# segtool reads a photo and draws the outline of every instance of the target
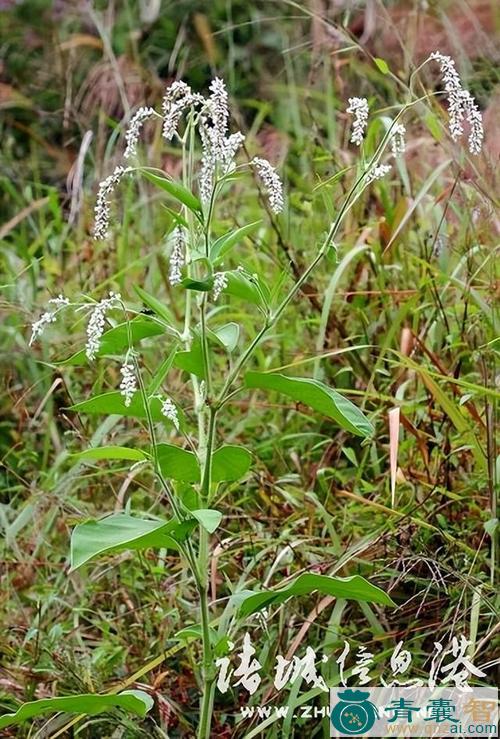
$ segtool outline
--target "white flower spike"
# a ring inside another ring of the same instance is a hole
[[[173,241],[173,246],[170,259],[169,272],[169,281],[172,286],[180,284],[182,280],[181,270],[185,263],[186,230],[186,229],[181,226],[177,226],[172,233]]]
[[[473,155],[481,152],[484,134],[482,116],[473,97],[467,90],[463,89],[461,81],[452,58],[437,51],[431,54],[428,59],[438,61],[445,90],[447,94],[450,134],[453,141],[457,141],[463,134],[463,120],[466,119],[470,126],[470,130],[468,140],[469,150]]]
[[[55,306],[55,309],[46,311],[41,315],[39,319],[32,324],[32,331],[29,343],[29,347],[42,335],[47,325],[55,321],[60,310],[69,305],[69,300],[61,294],[59,296],[48,301],[49,305]]]
[[[214,302],[217,301],[222,291],[226,288],[228,284],[228,280],[227,276],[225,272],[219,272],[214,274],[213,297]]]
[[[94,237],[99,240],[105,239],[109,234],[109,225],[110,207],[109,200],[115,188],[124,176],[132,171],[132,168],[119,165],[115,169],[113,173],[100,183],[95,208]]]
[[[372,182],[375,180],[383,178],[387,174],[391,171],[392,167],[391,165],[380,164],[374,166],[369,172],[366,178],[366,185]]]
[[[110,291],[109,297],[102,300],[95,305],[92,310],[87,327],[86,357],[91,361],[94,360],[100,347],[102,334],[104,333],[106,312],[111,309],[120,306],[121,300],[121,295]]]
[[[137,390],[137,381],[134,364],[125,362],[120,370],[122,376],[122,380],[120,384],[120,394],[125,398],[124,403],[125,407],[130,407],[133,397]]]
[[[394,157],[400,156],[404,154],[406,149],[406,140],[405,142],[406,129],[404,125],[400,124],[395,124],[392,130],[392,135],[390,141],[391,150]]]
[[[167,398],[163,400],[161,410],[162,415],[172,422],[175,428],[179,431],[179,419],[177,409],[175,405],[171,399],[167,397]]]
[[[283,188],[280,178],[275,169],[267,160],[261,158],[255,157],[251,163],[257,171],[263,183],[267,193],[271,210],[275,213],[279,213],[284,209]]]
[[[136,112],[132,118],[125,134],[125,138],[127,145],[124,154],[124,158],[127,159],[136,155],[137,153],[137,143],[138,143],[144,122],[156,115],[156,111],[150,107],[141,107]]]
[[[352,128],[350,142],[360,146],[364,138],[364,133],[367,125],[369,110],[368,102],[366,98],[356,97],[352,97],[348,99],[349,105],[345,112],[355,115]]]

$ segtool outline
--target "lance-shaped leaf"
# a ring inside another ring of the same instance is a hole
[[[241,227],[235,230],[229,232],[218,238],[212,245],[210,249],[210,259],[214,264],[221,259],[240,241],[257,227],[262,221],[259,220]]]
[[[162,302],[142,288],[136,285],[135,284],[134,289],[145,305],[157,315],[164,320],[170,325],[173,320],[170,312]]]
[[[132,345],[136,344],[144,338],[161,335],[165,332],[165,328],[160,323],[145,316],[138,316],[131,320],[129,326],[125,323],[120,324],[108,330],[102,335],[99,348],[96,354],[97,357],[121,354],[125,352],[129,347],[129,327]],[[66,359],[56,363],[59,366],[75,366],[87,364],[88,360],[84,348]]]
[[[70,455],[74,459],[78,461],[120,460],[132,461],[135,462],[149,460],[149,455],[140,450],[127,447],[115,446],[105,446],[103,447],[90,448],[82,452]]]
[[[252,459],[252,455],[246,448],[232,445],[227,445],[221,447],[214,452],[212,459],[212,472],[211,477],[213,482],[228,481],[236,481],[242,478],[247,472],[250,466]]]
[[[196,522],[192,519],[183,522],[173,521],[159,521],[138,518],[122,513],[118,513],[99,520],[90,520],[76,526],[72,532],[71,543],[71,570],[75,570],[87,562],[104,554],[128,550],[141,550],[151,548],[167,548],[178,549],[178,543],[183,541],[194,527]]]
[[[210,277],[206,279],[200,280],[193,279],[189,277],[187,277],[182,280],[182,286],[190,290],[201,292],[208,292],[212,290],[214,282],[213,277]]]
[[[256,592],[245,591],[242,598],[238,598],[239,602],[239,613],[241,617],[245,617],[273,604],[281,604],[290,597],[310,594],[317,591],[323,594],[356,601],[377,603],[390,606],[395,605],[391,598],[381,589],[357,574],[350,577],[334,577],[307,573],[301,575],[294,581],[284,588],[272,591]]]
[[[267,306],[269,298],[269,291],[267,287],[257,276],[250,276],[240,270],[228,271],[224,273],[227,279],[227,285],[223,288],[223,292],[243,299],[256,305],[263,306]]]
[[[158,460],[162,474],[167,478],[187,482],[199,482],[200,478],[200,468],[195,454],[187,450],[165,443],[161,443],[156,446],[158,456]]]
[[[367,437],[373,434],[374,430],[372,424],[354,404],[342,395],[326,385],[314,379],[289,377],[276,373],[266,373],[250,372],[245,375],[244,383],[247,388],[272,389],[316,410],[337,422],[340,427],[356,435]]]
[[[202,213],[202,208],[200,200],[190,191],[182,185],[163,175],[156,174],[148,169],[144,168],[140,171],[146,178],[156,186],[169,194],[175,199],[182,203],[198,216]]]
[[[0,718],[0,729],[20,723],[48,712],[62,712],[94,715],[118,707],[142,717],[153,707],[153,700],[148,693],[138,690],[128,690],[117,694],[100,695],[96,694],[86,694],[42,699],[25,703],[14,713],[3,714]]]
[[[93,415],[118,415],[142,419],[148,418],[141,393],[137,392],[134,395],[129,406],[125,405],[124,398],[120,392],[116,391],[95,396],[71,406],[70,410],[77,412]],[[149,400],[149,407],[153,421],[161,421],[169,424],[173,424],[161,413],[162,403],[159,398],[154,397]],[[180,408],[176,406],[178,414],[180,426],[184,426],[184,418]]]

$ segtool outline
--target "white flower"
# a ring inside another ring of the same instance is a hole
[[[223,174],[226,174],[233,166],[235,155],[242,145],[246,137],[242,133],[238,131],[225,139],[221,154],[222,161],[224,166],[223,169]]]
[[[122,376],[122,380],[120,384],[120,393],[125,399],[124,404],[127,408],[130,406],[132,399],[137,389],[137,380],[135,372],[135,368],[133,364],[125,362],[122,366],[120,370]]]
[[[181,270],[185,263],[186,229],[181,226],[177,226],[173,232],[173,247],[170,259],[169,280],[170,284],[174,286],[181,283],[182,279]]]
[[[164,119],[163,124],[163,135],[169,142],[177,132],[178,125],[184,111],[191,106],[198,103],[203,102],[203,97],[193,93],[189,85],[179,79],[168,87],[162,102],[162,107]]]
[[[406,129],[404,125],[400,124],[395,124],[393,127],[391,136],[390,143],[392,154],[396,157],[401,155],[405,153],[406,148],[406,144],[405,139]]]
[[[124,158],[128,158],[136,155],[137,151],[137,145],[144,122],[155,115],[156,115],[156,111],[150,107],[141,107],[136,112],[132,118],[125,134],[125,138],[127,145],[124,154]]]
[[[358,146],[362,143],[364,136],[364,132],[367,124],[369,109],[367,98],[355,97],[348,98],[349,106],[346,110],[346,112],[354,115],[351,137],[350,141]]]
[[[179,431],[179,420],[177,408],[171,399],[167,397],[167,398],[163,400],[161,410],[162,415],[172,422],[175,428]]]
[[[214,178],[217,162],[214,149],[212,145],[210,129],[207,124],[207,118],[201,117],[199,125],[199,131],[202,143],[202,154],[199,187],[201,199],[206,205],[211,199],[214,183]]]
[[[482,116],[478,109],[474,99],[467,90],[462,90],[462,96],[465,116],[470,126],[469,136],[468,139],[469,151],[473,154],[478,154],[481,152],[484,135]]]
[[[105,320],[106,312],[111,309],[120,305],[121,299],[121,295],[110,292],[109,297],[102,300],[95,305],[92,310],[87,327],[86,357],[90,360],[94,360],[99,349],[101,338],[105,328]]]
[[[109,229],[109,218],[110,212],[109,199],[115,188],[124,175],[131,172],[132,168],[119,165],[115,168],[113,173],[100,183],[95,208],[94,238],[99,239],[107,238]]]
[[[379,164],[372,167],[366,177],[366,184],[368,184],[375,180],[379,179],[383,177],[390,172],[392,168],[391,165]]]
[[[462,87],[460,78],[456,70],[455,63],[451,57],[442,54],[437,51],[431,54],[429,58],[435,60],[439,63],[443,82],[447,94],[449,117],[449,126],[451,137],[455,142],[463,133],[463,128],[462,123],[464,115],[462,99]]]
[[[69,300],[61,294],[58,297],[50,299],[48,303],[55,306],[55,310],[50,311],[46,311],[41,315],[39,319],[32,324],[32,331],[29,343],[29,346],[42,335],[47,325],[51,323],[55,322],[58,312],[63,308],[69,305]]]
[[[283,187],[279,176],[272,165],[266,160],[261,158],[255,157],[251,163],[256,169],[265,187],[268,197],[271,209],[274,213],[278,213],[282,211],[284,206],[283,193]]]
[[[464,117],[470,123],[470,130],[468,142],[470,153],[475,154],[480,154],[484,134],[481,114],[473,97],[468,91],[463,89],[461,81],[452,58],[437,51],[431,54],[429,59],[437,61],[439,65],[445,90],[447,94],[450,134],[454,142],[463,135],[463,123]]]
[[[211,94],[207,101],[199,122],[199,131],[202,142],[202,163],[200,175],[200,194],[203,202],[208,203],[212,195],[215,177],[218,166],[221,177],[226,175],[233,166],[235,157],[245,138],[241,131],[227,136],[229,119],[228,96],[224,81],[219,78],[215,78],[210,85]]]
[[[60,294],[55,298],[53,298],[48,301],[49,304],[55,305],[57,309],[60,309],[69,305],[69,299],[68,299],[61,294]]]
[[[228,285],[228,280],[227,276],[225,272],[219,272],[214,274],[213,297],[215,303],[222,292]]]
[[[46,326],[56,320],[56,316],[55,312],[46,311],[41,315],[39,319],[32,324],[32,331],[29,343],[30,347],[34,341],[42,335],[44,331]]]
[[[215,155],[218,160],[223,158],[223,152],[228,126],[229,116],[228,95],[224,81],[220,78],[215,78],[211,83],[209,88],[211,93],[208,103],[214,132],[213,143],[215,151]]]

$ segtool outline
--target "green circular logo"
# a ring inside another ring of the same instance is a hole
[[[369,701],[370,694],[360,690],[347,690],[338,694],[339,701],[333,708],[331,712],[330,717],[332,724],[337,731],[347,735],[358,735],[366,733],[374,724],[378,717],[378,713],[374,704]]]

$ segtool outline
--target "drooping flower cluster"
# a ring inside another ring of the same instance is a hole
[[[163,120],[163,135],[169,142],[177,132],[178,126],[184,111],[195,104],[203,101],[203,97],[192,92],[191,87],[181,80],[176,80],[167,89],[162,102]]]
[[[229,109],[228,104],[228,96],[224,81],[216,77],[210,84],[210,96],[206,101],[200,117],[199,130],[203,148],[200,178],[200,194],[203,202],[208,203],[212,194],[215,175],[219,165],[221,177],[227,174],[233,165],[234,159],[245,138],[241,132],[237,132],[228,136]]]
[[[463,134],[463,120],[467,120],[470,126],[468,141],[469,149],[472,154],[477,154],[481,151],[484,132],[481,114],[472,95],[464,89],[452,58],[437,51],[431,54],[429,59],[437,61],[440,67],[442,79],[447,96],[449,119],[449,130],[453,141],[457,141]]]
[[[90,361],[94,360],[100,347],[102,334],[104,334],[106,313],[111,309],[120,306],[121,302],[121,298],[120,294],[110,291],[109,297],[103,299],[93,306],[87,326],[86,356]]]
[[[348,98],[349,105],[345,112],[354,115],[350,142],[360,146],[363,141],[365,131],[368,119],[369,109],[367,98],[355,97]]]
[[[57,297],[51,299],[47,302],[54,307],[54,309],[45,311],[40,317],[39,319],[32,324],[32,331],[29,343],[29,346],[42,335],[47,325],[56,321],[58,312],[63,308],[69,305],[69,300],[61,294]]]
[[[120,371],[122,378],[120,385],[120,394],[125,398],[124,403],[126,407],[130,406],[134,395],[137,390],[137,380],[135,372],[135,368],[133,364],[126,361],[121,367]]]
[[[137,152],[137,144],[145,121],[156,115],[156,111],[151,107],[141,107],[136,112],[132,118],[125,134],[125,139],[127,145],[124,154],[125,159],[135,156]]]
[[[382,164],[378,164],[371,168],[366,177],[366,185],[372,182],[375,180],[383,178],[387,174],[388,174],[393,167],[390,165]]]
[[[268,196],[271,209],[274,213],[278,213],[282,211],[284,206],[283,193],[283,189],[281,181],[274,167],[266,160],[261,158],[255,157],[251,163],[257,171],[265,187]]]
[[[218,272],[214,274],[213,294],[213,298],[214,302],[218,299],[223,290],[227,287],[228,283],[228,279],[225,272]]]
[[[123,177],[123,176],[132,171],[132,168],[118,165],[112,174],[110,175],[100,183],[95,208],[94,237],[97,239],[104,239],[108,236],[110,209],[109,199],[115,188]]]
[[[180,284],[182,280],[181,270],[185,263],[185,249],[187,234],[186,229],[181,226],[177,226],[174,230],[172,236],[173,246],[170,258],[169,273],[169,281],[172,286]]]
[[[168,397],[162,400],[161,411],[162,415],[173,423],[174,426],[178,431],[179,427],[179,420],[177,408],[171,399]]]
[[[136,154],[137,146],[144,122],[155,115],[162,119],[162,134],[169,142],[177,135],[182,116],[188,109],[192,111],[191,123],[197,128],[202,144],[202,155],[199,179],[199,189],[202,202],[207,205],[212,197],[216,178],[224,177],[233,169],[235,158],[245,139],[241,132],[229,133],[229,99],[224,80],[215,77],[209,86],[210,94],[207,98],[193,92],[190,86],[181,80],[174,81],[167,89],[162,102],[162,116],[150,107],[141,107],[134,115],[125,134],[126,146],[124,157],[129,158]],[[132,171],[132,168],[119,165],[110,176],[101,182],[96,200],[94,234],[98,240],[108,237],[110,210],[110,197],[116,186],[124,175]],[[273,167],[264,159],[257,159],[253,162],[260,167],[259,171],[268,190],[272,209],[276,212],[282,211],[283,205],[282,183]],[[179,271],[174,268],[173,273],[174,284],[178,283]]]
[[[391,150],[394,157],[400,156],[404,154],[406,149],[406,144],[405,140],[406,130],[405,126],[401,124],[395,124],[392,130],[392,133],[390,141]]]
[[[484,132],[482,116],[472,95],[466,90],[462,90],[462,98],[465,117],[468,122],[470,127],[468,140],[468,144],[470,152],[477,155],[481,152],[484,136]]]

